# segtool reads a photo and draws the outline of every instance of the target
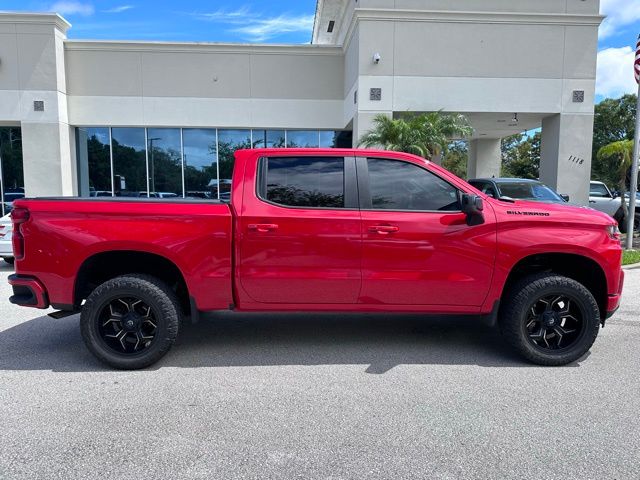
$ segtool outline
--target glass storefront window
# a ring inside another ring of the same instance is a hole
[[[270,130],[186,128],[164,128],[82,127],[76,129],[80,196],[111,196],[113,192],[117,196],[174,198],[179,197],[229,199],[235,151],[239,149],[296,147],[307,148],[351,148],[352,131],[308,130]]]
[[[284,148],[286,144],[285,139],[285,130],[253,130],[252,133],[253,148]]]
[[[336,144],[337,136],[339,132],[331,131],[320,131],[320,148],[335,148]]]
[[[19,127],[4,127],[0,129],[0,195],[2,200],[0,203],[0,212],[3,216],[11,212],[14,200],[25,197],[21,130]]]
[[[218,132],[218,149],[219,171],[219,178],[220,190],[219,195],[221,199],[228,200],[230,196],[232,172],[233,172],[234,156],[235,151],[239,149],[246,149],[251,148],[250,130],[226,130],[220,129]]]
[[[180,129],[162,128],[147,129],[147,139],[149,182],[149,196],[153,198],[183,198],[182,177],[182,157],[181,134]]]
[[[109,128],[81,128],[77,130],[78,153],[81,166],[86,165],[87,168],[79,168],[79,174],[84,185],[89,187],[80,190],[81,196],[89,196],[93,197],[112,196],[112,184],[111,161]]]
[[[335,131],[335,148],[352,148],[353,142],[353,131],[342,130],[344,131]]]
[[[217,198],[218,187],[216,129],[183,129],[184,163],[185,193],[186,197],[197,198]]]
[[[145,138],[145,128],[112,128],[113,174],[115,196],[132,197],[148,197],[147,172]]]
[[[287,130],[287,147],[292,148],[317,148],[319,145],[319,132],[316,130],[305,131],[303,130],[295,131],[297,130]]]

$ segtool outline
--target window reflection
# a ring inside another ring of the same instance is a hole
[[[320,131],[320,148],[335,148],[337,141],[337,134],[340,132],[330,131]]]
[[[297,131],[293,130],[287,130],[287,147],[292,148],[317,148],[319,145],[319,133],[317,130],[307,131],[301,130]]]
[[[95,197],[112,196],[112,179],[110,153],[109,128],[81,128],[77,130],[78,140],[78,152],[81,167],[79,170],[79,174],[83,179],[84,186],[88,184],[88,189],[81,189],[80,195]],[[81,168],[84,164],[88,168]]]
[[[344,158],[305,157],[299,158],[286,158],[271,158],[267,159],[266,192],[266,199],[275,203],[289,206],[321,208],[344,208]]]
[[[285,130],[253,130],[252,133],[253,148],[284,148],[286,144],[285,139]]]
[[[112,128],[113,172],[113,176],[114,188],[116,196],[133,197],[148,196],[145,139],[145,128]]]
[[[177,198],[183,196],[182,185],[182,163],[180,129],[159,128],[147,129],[147,141],[149,168],[149,187],[150,191],[149,196],[155,198]]]
[[[217,193],[218,189],[217,182],[218,177],[217,168],[216,129],[183,129],[184,160],[185,196],[193,198],[217,198]]]
[[[231,181],[233,169],[235,151],[239,149],[246,149],[251,148],[250,130],[218,130],[218,131],[218,142],[219,180],[220,188],[219,195],[220,199],[226,200],[230,200]]]

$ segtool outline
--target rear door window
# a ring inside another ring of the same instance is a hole
[[[260,188],[259,195],[263,200],[283,206],[307,208],[345,208],[345,175],[344,171],[345,159],[341,157],[269,157],[262,159]]]

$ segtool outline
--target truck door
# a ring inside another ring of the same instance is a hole
[[[241,287],[253,302],[283,304],[353,304],[357,302],[361,284],[361,220],[358,206],[355,159],[351,157],[302,154],[287,156],[280,154],[276,157],[263,157],[258,162],[255,193],[250,190],[254,184],[246,174],[242,211],[239,217],[238,273]]]
[[[484,225],[467,226],[465,214],[460,211],[458,189],[423,166],[406,161],[371,158],[357,158],[357,167],[363,223],[363,284],[359,302],[365,304],[482,306],[490,286],[496,249],[496,227],[493,212],[486,211]]]

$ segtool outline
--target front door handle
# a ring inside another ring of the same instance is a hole
[[[388,235],[392,233],[395,233],[399,231],[399,227],[395,226],[387,225],[375,225],[377,226],[373,226],[369,227],[369,232],[371,233],[375,233],[383,235]]]
[[[278,230],[279,226],[276,224],[249,224],[248,226],[249,230],[254,231],[261,233],[273,232],[274,231]]]

